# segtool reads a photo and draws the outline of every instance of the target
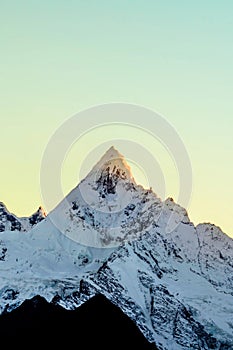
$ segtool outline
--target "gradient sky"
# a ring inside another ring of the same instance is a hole
[[[102,103],[123,102],[138,104],[156,111],[165,117],[177,131],[184,143],[191,160],[193,171],[193,188],[192,197],[188,210],[190,218],[194,223],[211,222],[221,227],[223,231],[233,236],[232,216],[233,142],[233,4],[232,0],[212,1],[163,1],[149,0],[87,1],[71,0],[9,1],[1,0],[0,5],[0,116],[1,120],[0,155],[0,200],[6,204],[9,210],[20,216],[30,215],[41,204],[40,179],[40,167],[43,153],[52,134],[66,120],[79,111]],[[88,154],[91,143],[87,140],[84,145],[67,158],[63,176],[65,193],[75,185],[80,160],[78,154]],[[168,194],[175,198],[175,187],[173,176],[168,172],[166,176]],[[74,175],[71,165],[76,162]],[[90,135],[92,141],[99,135]]]

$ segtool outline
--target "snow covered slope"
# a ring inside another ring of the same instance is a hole
[[[213,349],[233,349],[233,240],[212,224],[201,224],[196,227],[190,222],[187,212],[170,198],[162,202],[154,192],[137,185],[125,160],[114,148],[110,148],[88,175],[51,213],[28,232],[8,231],[0,233],[0,300],[1,312],[9,311],[17,307],[26,299],[39,295],[68,309],[73,309],[81,304],[97,293],[101,293],[118,306],[134,321],[149,341],[156,344],[160,350]]]
[[[145,229],[149,228],[156,217],[160,214],[162,205],[161,201],[151,190],[149,191],[136,184],[129,167],[126,163],[123,157],[118,151],[111,147],[81,183],[69,193],[67,197],[48,215],[50,219],[56,227],[68,237],[75,241],[85,245],[101,248],[106,247],[115,247],[127,240],[139,237]]]

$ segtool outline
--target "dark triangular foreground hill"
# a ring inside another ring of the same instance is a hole
[[[54,346],[58,345],[59,347],[63,344],[66,346],[72,345],[76,349],[109,349],[113,348],[124,349],[132,349],[136,348],[142,350],[156,350],[156,347],[148,342],[134,323],[121,310],[102,295],[97,295],[74,310],[67,310],[58,305],[47,302],[44,298],[37,296],[29,300],[24,301],[20,306],[11,312],[0,315],[0,341],[7,344],[16,343],[18,347],[32,346],[44,346],[50,344]]]

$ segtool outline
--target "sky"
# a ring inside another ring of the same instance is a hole
[[[29,216],[43,203],[40,180],[41,163],[48,143],[54,133],[74,115],[91,107],[115,102],[133,104],[147,108],[161,115],[176,131],[185,146],[191,162],[193,177],[192,194],[187,207],[190,219],[196,224],[209,221],[220,227],[224,232],[233,237],[232,215],[233,143],[233,104],[232,100],[233,84],[233,2],[229,0],[213,1],[149,0],[145,1],[133,0],[104,1],[58,0],[10,1],[0,0],[0,120],[1,124],[0,139],[0,201],[4,202],[10,211],[20,216]],[[96,145],[98,155],[113,140],[122,138],[146,147],[160,165],[166,185],[165,197],[170,196],[176,200],[179,184],[169,154],[154,140],[140,135],[133,129],[123,131],[122,126],[90,132],[70,148],[61,170],[64,195],[74,187],[80,179],[82,164]],[[143,163],[135,165],[132,161],[132,168],[139,183],[145,184],[148,174],[143,174]],[[119,151],[127,157],[127,141]],[[159,184],[154,191],[160,194]]]

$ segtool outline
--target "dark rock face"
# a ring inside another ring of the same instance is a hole
[[[97,181],[96,180],[97,185],[97,189],[102,193],[102,196],[109,194],[115,194],[116,192],[116,188],[117,184],[120,179],[125,180],[127,177],[125,172],[121,169],[116,166],[115,165],[111,171],[110,166],[109,166],[105,168],[107,169],[102,170],[102,171]]]
[[[7,249],[4,244],[5,243],[0,240],[0,261],[4,261],[6,256],[7,250]]]
[[[8,229],[12,231],[18,230],[16,231],[21,231],[21,226],[22,226],[19,219],[18,219],[13,215],[8,212],[5,206],[1,201],[0,204],[0,232],[2,232]]]
[[[17,308],[9,313],[5,313],[0,316],[0,332],[1,342],[5,342],[9,345],[16,342],[17,346],[31,346],[51,344],[60,346],[62,344],[75,346],[76,349],[109,349],[113,348],[120,349],[124,349],[157,350],[156,346],[148,342],[133,322],[116,306],[109,301],[102,295],[96,295],[78,308],[74,310],[67,310],[54,303],[49,303],[43,298],[38,296],[26,301]]]
[[[43,220],[44,220],[45,216],[46,216],[45,212],[44,212],[42,207],[40,206],[38,210],[28,218],[29,222],[32,227],[37,224]]]

